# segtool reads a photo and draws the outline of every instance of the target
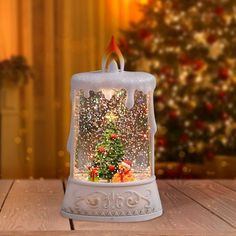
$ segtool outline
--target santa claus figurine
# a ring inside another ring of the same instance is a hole
[[[132,172],[131,168],[132,162],[128,160],[123,160],[119,165],[119,169],[117,173],[113,176],[112,181],[113,183],[124,182],[130,182],[135,180],[135,178]]]

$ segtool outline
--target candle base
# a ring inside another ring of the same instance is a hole
[[[151,178],[141,181],[125,183],[98,183],[81,181],[70,178],[68,180],[66,192],[61,213],[63,216],[77,220],[101,221],[116,222],[132,222],[149,220],[162,215],[162,207],[155,179],[155,177],[151,177]]]

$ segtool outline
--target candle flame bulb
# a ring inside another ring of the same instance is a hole
[[[112,36],[112,37],[104,55],[102,61],[102,69],[105,73],[105,71],[113,72],[117,72],[118,70],[117,64],[116,63],[114,59],[113,60],[114,54],[117,55],[118,59],[119,59],[120,69],[121,72],[124,71],[124,58],[118,46],[115,41],[114,36]],[[117,66],[117,70],[116,68]]]

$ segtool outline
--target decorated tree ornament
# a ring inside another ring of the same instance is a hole
[[[221,91],[223,90],[219,91],[217,95],[219,99],[224,100],[226,95],[225,91]]]
[[[201,130],[205,129],[205,125],[204,121],[201,120],[201,119],[197,119],[199,120],[196,120],[195,125],[197,129]]]
[[[229,117],[228,113],[224,112],[222,112],[221,117],[224,121],[228,120],[229,118]]]
[[[195,71],[199,71],[200,70],[204,67],[205,63],[202,59],[197,59],[193,61],[193,68]]]
[[[148,30],[145,28],[141,29],[138,33],[138,35],[141,40],[145,40],[150,38],[151,36],[152,38],[152,32]]]
[[[118,135],[116,133],[112,133],[111,135],[111,139],[113,139],[113,140],[118,138]]]
[[[189,140],[189,135],[185,133],[183,133],[182,135],[181,133],[180,139],[179,139],[181,143],[187,143]]]
[[[158,137],[157,140],[157,145],[161,147],[165,147],[167,144],[167,142],[166,137]]]
[[[177,111],[175,110],[173,110],[169,112],[169,115],[170,119],[174,120],[177,119],[178,115]]]
[[[224,67],[220,67],[222,68],[219,68],[218,73],[219,78],[223,80],[224,80],[228,79],[229,75],[229,73],[228,68]]]
[[[210,112],[214,110],[214,105],[210,102],[206,102],[205,105],[207,111]]]
[[[224,8],[221,6],[217,6],[216,8],[215,6],[214,12],[218,17],[222,17],[224,14]]]
[[[216,35],[212,34],[209,34],[207,37],[207,41],[209,44],[213,44],[217,39]]]
[[[98,148],[98,152],[104,154],[106,152],[106,148],[102,146],[101,146],[99,147]]]
[[[161,75],[166,76],[170,76],[172,73],[171,68],[167,65],[161,67],[159,72],[161,77]]]
[[[153,94],[156,84],[156,77],[144,72],[132,72],[124,70],[124,59],[113,37],[102,60],[102,71],[81,73],[73,75],[71,83],[72,116],[67,148],[70,153],[71,163],[70,172],[62,209],[62,215],[72,219],[85,220],[121,222],[148,220],[162,215],[162,208],[155,177],[154,137],[156,130],[156,125],[154,113]],[[143,31],[143,37],[149,36]]]
[[[114,171],[116,167],[113,165],[111,165],[108,167],[109,171],[113,172]]]
[[[187,66],[191,64],[192,62],[191,58],[186,54],[184,53],[185,54],[181,54],[179,57],[179,61],[182,66]]]

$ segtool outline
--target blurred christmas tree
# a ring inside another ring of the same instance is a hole
[[[216,154],[229,155],[236,155],[236,73],[236,1],[226,0],[155,0],[151,0],[141,6],[143,13],[143,17],[138,23],[131,23],[130,30],[124,31],[124,37],[120,39],[120,45],[126,59],[126,70],[132,70],[141,69],[156,75],[157,79],[157,89],[155,93],[155,107],[158,124],[156,157],[158,161],[168,161],[197,163],[214,159]]]

